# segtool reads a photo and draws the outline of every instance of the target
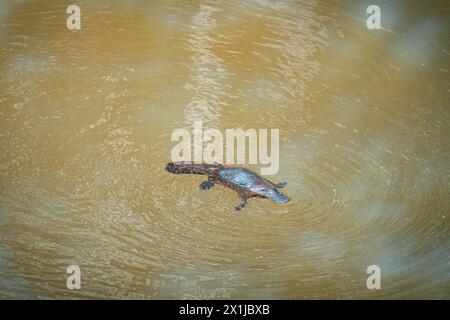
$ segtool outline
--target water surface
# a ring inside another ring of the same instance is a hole
[[[0,298],[233,298],[238,299],[299,298],[450,298],[449,182],[449,100],[450,10],[447,2],[378,1],[382,11],[382,30],[368,30],[365,23],[368,1],[280,1],[258,0],[230,1],[81,1],[82,26],[80,32],[66,29],[66,4],[59,1],[0,1]],[[201,120],[207,128],[280,128],[280,171],[269,179],[287,182],[286,194],[293,199],[283,206],[255,198],[238,215],[233,211],[239,200],[234,191],[218,186],[200,193],[201,176],[175,176],[163,171],[174,145],[169,136],[175,128],[191,129],[194,120]],[[366,267],[377,264],[382,270],[382,290],[366,289]],[[81,266],[82,290],[66,289],[66,267],[72,264]]]

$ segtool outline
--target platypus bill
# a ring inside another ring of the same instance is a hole
[[[285,203],[291,200],[277,190],[286,186],[285,182],[275,184],[259,175],[253,171],[246,168],[226,166],[219,164],[212,164],[188,162],[169,162],[166,167],[166,171],[176,174],[203,174],[208,176],[208,180],[204,181],[199,187],[203,190],[211,189],[216,182],[237,191],[241,201],[239,205],[235,208],[237,211],[245,207],[249,198],[258,197],[267,198],[276,203]]]

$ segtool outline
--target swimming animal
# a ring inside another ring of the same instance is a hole
[[[253,171],[243,167],[239,167],[225,166],[221,164],[212,164],[189,162],[169,162],[166,167],[166,171],[176,174],[200,174],[207,175],[209,179],[200,184],[200,189],[205,190],[209,189],[218,183],[237,191],[240,198],[240,204],[234,208],[238,211],[245,207],[249,198],[256,197],[267,198],[276,203],[285,203],[291,200],[277,190],[286,186],[285,182],[275,184],[259,175]]]

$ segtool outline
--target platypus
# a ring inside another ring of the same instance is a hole
[[[234,208],[238,211],[245,207],[249,198],[256,197],[268,198],[276,203],[285,203],[291,200],[277,190],[286,186],[285,182],[275,184],[259,175],[253,171],[243,167],[239,167],[225,166],[221,164],[212,164],[189,162],[171,162],[166,165],[166,170],[175,174],[203,174],[208,176],[208,180],[200,184],[200,189],[205,190],[210,189],[215,183],[219,183],[236,191],[240,198],[240,204]]]

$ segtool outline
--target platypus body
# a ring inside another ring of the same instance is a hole
[[[241,201],[235,209],[239,210],[246,206],[248,198],[257,197],[267,198],[276,203],[287,203],[290,199],[277,190],[284,187],[286,183],[281,183],[275,184],[259,175],[253,171],[246,168],[226,166],[219,164],[212,164],[188,162],[172,162],[167,164],[166,170],[175,174],[203,174],[208,176],[208,180],[199,185],[202,190],[210,189],[216,182],[237,191]]]

